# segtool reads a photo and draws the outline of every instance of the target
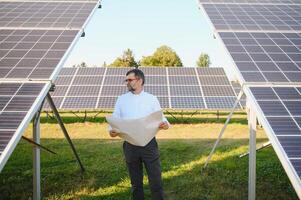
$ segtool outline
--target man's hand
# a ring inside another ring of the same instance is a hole
[[[167,122],[161,122],[159,125],[159,129],[162,130],[162,129],[166,130],[170,127],[169,126]]]
[[[109,133],[111,137],[115,137],[119,135],[119,133],[115,132],[117,131],[111,130]]]

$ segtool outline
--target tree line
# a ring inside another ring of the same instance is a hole
[[[116,58],[111,64],[107,65],[105,61],[103,64],[103,67],[131,67],[148,66],[169,67],[183,67],[182,61],[175,51],[171,48],[165,45],[163,45],[156,49],[156,50],[152,55],[148,56],[143,56],[140,61],[135,60],[134,54],[132,50],[130,49],[126,49],[121,56]],[[198,67],[207,67],[211,64],[209,56],[205,53],[201,53],[196,63]],[[73,67],[87,67],[87,63],[83,62],[82,63],[77,65],[73,65]]]

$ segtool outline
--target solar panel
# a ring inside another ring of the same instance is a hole
[[[66,109],[95,109],[96,107],[97,97],[66,97],[63,102],[61,108]]]
[[[220,32],[219,34],[235,63],[243,79],[242,82],[288,82],[292,83],[301,82],[301,33],[272,33],[271,32],[261,33],[249,32],[251,33],[231,32]]]
[[[71,86],[68,91],[67,96],[95,96],[97,97],[100,91],[100,86]]]
[[[43,99],[47,93],[50,87],[50,83],[21,83],[0,82],[0,147],[0,171],[1,171],[10,155],[21,137],[24,130],[27,126],[32,118],[34,114],[38,109]]]
[[[296,190],[297,191],[301,189],[301,180],[300,182],[301,172],[300,164],[301,154],[301,125],[300,121],[301,111],[301,94],[298,88],[290,86],[286,87],[278,87],[250,87],[248,91],[253,98],[257,109],[262,113],[263,123],[262,123],[271,142],[281,162],[288,174]]]
[[[146,79],[144,89],[145,91],[157,96],[163,109],[166,108],[181,109],[192,109],[196,108],[203,109],[231,109],[234,103],[232,100],[237,97],[222,68],[207,68],[209,69],[169,67],[171,68],[157,67],[148,68],[144,67],[140,68],[145,72]],[[95,67],[91,68],[69,68],[62,70],[62,74],[59,75],[55,82],[56,86],[56,90],[51,95],[57,98],[64,97],[63,104],[59,98],[57,106],[62,109],[91,109],[94,105],[98,109],[113,109],[117,97],[127,92],[128,90],[124,81],[126,72],[133,68],[100,68]],[[207,107],[204,100],[208,100],[209,106]],[[83,97],[98,97],[96,98],[81,98]],[[75,103],[77,97],[80,101]],[[96,100],[95,104],[90,101]],[[196,103],[195,107],[190,104]],[[199,101],[195,100],[199,97]],[[67,103],[64,102],[69,99]]]
[[[203,7],[210,19],[216,30],[226,30],[239,31],[243,30],[252,31],[301,31],[301,23],[300,19],[301,15],[301,4],[297,5],[261,5],[251,4],[247,5],[241,4],[202,4]]]
[[[219,96],[217,97],[226,96],[235,96],[235,94],[232,87],[230,86],[202,86],[202,91],[203,89],[204,96]]]
[[[103,77],[101,76],[76,76],[73,81],[72,84],[73,85],[101,85]]]
[[[145,81],[145,85],[167,85],[167,80],[166,76],[147,76],[147,79]]]
[[[237,96],[239,96],[240,90],[241,92],[241,87],[239,83],[237,82],[231,82],[231,84],[233,88],[236,95]],[[246,98],[245,94],[243,94],[240,101],[241,106],[244,108],[246,107]]]
[[[217,109],[215,110],[224,109],[232,109],[235,102],[237,98],[235,97],[205,97],[205,101],[208,108],[209,109]],[[237,109],[241,108],[240,107],[238,104]]]
[[[295,0],[266,0],[262,1],[252,0],[199,0],[202,9],[203,8],[217,32],[217,36],[222,40],[227,50],[235,63],[236,70],[240,84],[247,84],[245,91],[250,103],[250,108],[254,110],[258,119],[263,126],[273,146],[299,197],[301,197],[301,183],[300,179],[301,171],[301,116],[301,94],[299,88],[293,86],[301,84],[301,11],[301,1]],[[254,181],[254,177],[250,174],[254,173],[254,154],[250,158],[250,171],[249,198],[255,198]],[[238,87],[234,88],[236,94],[239,90]],[[269,87],[265,85],[276,85],[273,87]],[[206,102],[208,108],[211,104]],[[253,118],[251,111],[251,118]]]
[[[124,86],[125,84],[125,76],[106,76],[104,81],[104,85],[117,85]]]
[[[202,95],[201,90],[199,86],[170,86],[170,95],[173,96],[197,96],[201,97]]]
[[[223,68],[196,68],[197,72],[199,76],[225,76],[225,72],[224,72]]]
[[[92,76],[103,76],[105,71],[105,68],[99,68],[93,67],[95,68],[78,68],[77,75]]]
[[[226,78],[228,77],[222,76],[200,76],[199,78],[202,85],[230,85],[230,83],[228,79]]]
[[[167,68],[168,70],[168,74],[170,75],[185,76],[195,76],[196,74],[195,69],[193,68],[176,68],[172,67],[174,68]]]
[[[301,4],[300,0],[199,0],[199,3],[216,3],[233,4],[238,4],[236,3],[243,4],[276,4]]]
[[[171,97],[171,108],[178,109],[204,109],[206,108],[202,97]]]
[[[97,107],[99,109],[110,109],[114,108],[116,102],[118,97],[116,96],[114,97],[100,97]]]
[[[165,86],[144,86],[144,90],[147,92],[156,96],[168,96],[168,86],[164,85]]]
[[[48,1],[40,2],[12,2],[0,2],[0,27],[6,27],[43,28],[51,29],[52,28],[68,28],[81,29],[87,19],[95,7],[96,2],[71,2],[73,1],[65,2],[46,2]]]
[[[198,80],[196,76],[171,76],[167,77],[169,78],[169,84],[172,85],[199,85],[198,82]]]
[[[139,69],[141,69],[144,73],[144,74],[148,76],[149,75],[166,75],[166,68],[158,67],[139,67]]]
[[[61,59],[63,58],[70,47],[78,32],[73,30],[8,30],[2,29],[0,32],[0,69],[3,69],[0,73],[0,78],[16,78],[45,79],[52,79],[55,74],[55,69],[59,64]]]

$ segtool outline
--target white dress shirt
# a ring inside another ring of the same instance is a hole
[[[161,110],[161,107],[159,102],[156,96],[153,95],[143,91],[142,90],[139,94],[135,94],[131,92],[128,92],[118,97],[117,101],[116,102],[113,114],[114,117],[116,117],[124,119],[135,119],[144,117],[154,112]],[[162,121],[167,122],[169,126],[171,126],[170,125],[166,118],[165,119],[164,115]]]

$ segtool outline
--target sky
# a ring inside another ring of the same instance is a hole
[[[150,56],[160,45],[167,45],[176,51],[185,67],[196,67],[196,61],[201,53],[206,53],[210,56],[211,63],[210,67],[224,67],[230,79],[232,73],[229,73],[229,69],[233,65],[223,47],[221,41],[213,38],[213,30],[203,12],[198,8],[198,4],[196,0],[154,0],[150,1],[134,0],[102,0],[102,9],[97,9],[91,20],[85,30],[86,36],[80,39],[72,51],[65,64],[65,67],[70,67],[75,64],[78,64],[84,61],[90,66],[102,66],[105,61],[108,64],[112,63],[119,55],[120,57],[125,49],[130,48],[134,53],[136,60],[140,60],[143,56]]]

